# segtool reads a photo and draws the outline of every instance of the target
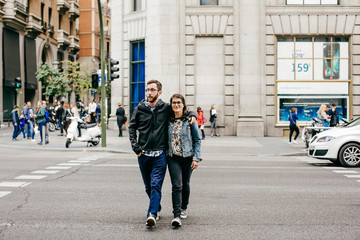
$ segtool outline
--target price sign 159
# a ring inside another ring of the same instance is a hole
[[[311,67],[311,64],[306,63],[302,64],[303,63],[298,63],[296,66],[297,73],[298,72],[308,72],[310,67]],[[293,62],[292,67],[292,71],[293,73],[295,69],[295,65]]]

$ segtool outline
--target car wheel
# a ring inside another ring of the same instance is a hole
[[[342,165],[346,167],[359,167],[360,165],[360,145],[355,143],[349,143],[345,145],[340,149],[339,159]]]

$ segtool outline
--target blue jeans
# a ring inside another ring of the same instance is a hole
[[[15,125],[17,126],[13,125],[14,129],[12,137],[12,139],[16,139],[19,135],[21,133],[21,129],[19,125],[20,124]]]
[[[44,129],[46,128],[43,129],[43,126],[44,128],[46,123],[45,121],[40,123],[39,122],[38,126],[40,134],[41,142],[42,144],[43,142],[43,130],[46,130]]]
[[[164,152],[160,156],[156,157],[148,157],[143,154],[138,158],[139,166],[145,187],[146,192],[149,197],[150,201],[147,216],[151,213],[156,217],[158,211],[160,211],[161,194],[162,186],[164,179],[166,171],[166,156]]]
[[[32,137],[30,138],[34,139],[35,133],[34,128],[34,124],[31,120],[29,123],[26,123],[27,127],[27,137]]]
[[[191,166],[192,162],[192,157],[185,158],[176,156],[168,157],[168,167],[170,175],[172,186],[172,201],[174,218],[180,217],[181,212],[181,208],[186,210],[189,202],[190,192],[190,179],[192,172]]]
[[[58,124],[60,129],[60,133],[63,134],[63,126],[60,120],[58,120]]]

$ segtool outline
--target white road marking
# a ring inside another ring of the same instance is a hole
[[[343,174],[348,173],[359,173],[357,171],[345,170],[333,170],[333,172],[338,173],[345,173]]]
[[[24,187],[32,183],[30,182],[1,182],[0,185],[0,187]]]
[[[30,180],[39,180],[44,178],[48,176],[45,175],[22,175],[15,178],[15,179]]]
[[[57,165],[61,166],[79,166],[83,164],[80,163],[62,163]]]
[[[346,169],[348,168],[340,167],[322,167],[325,169],[335,170],[340,169]]]
[[[88,163],[91,161],[87,160],[72,160],[67,162],[71,163]]]
[[[360,178],[360,175],[344,175],[345,177],[352,178]]]
[[[53,170],[55,171],[47,170],[39,170],[31,172],[33,174],[55,174],[59,172],[60,171],[57,171]]]
[[[11,191],[0,191],[0,197],[3,197],[11,193]]]
[[[68,167],[62,166],[64,167],[58,166],[50,166],[52,167],[48,167],[45,169],[54,170],[66,170],[71,168],[72,167]]]

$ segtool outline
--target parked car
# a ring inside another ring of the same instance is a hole
[[[342,166],[349,167],[360,167],[360,118],[358,118],[353,121],[342,126],[333,128],[329,130],[320,133],[314,136],[311,140],[308,150],[308,155],[315,158],[329,160],[333,162],[340,162]]]

